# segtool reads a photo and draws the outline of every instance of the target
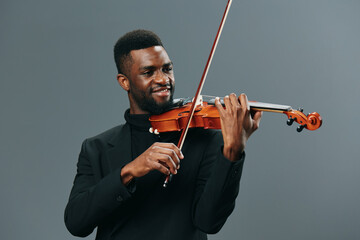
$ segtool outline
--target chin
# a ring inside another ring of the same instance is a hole
[[[171,108],[173,101],[173,100],[171,96],[169,99],[161,101],[155,102],[155,100],[152,104],[148,104],[147,107],[147,109],[150,113],[151,114],[157,115],[162,113],[165,112]]]

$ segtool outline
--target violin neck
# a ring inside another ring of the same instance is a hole
[[[268,103],[253,101],[249,101],[250,109],[263,111],[272,112],[276,112],[281,113],[288,112],[292,110],[292,107],[287,105],[283,105]],[[202,95],[202,100],[206,102],[210,105],[215,105],[215,97],[206,95]],[[220,101],[223,106],[225,106],[224,103],[223,98],[220,98]]]

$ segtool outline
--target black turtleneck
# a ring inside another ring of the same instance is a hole
[[[150,114],[131,114],[129,109],[125,111],[124,117],[126,121],[130,126],[131,130],[131,146],[132,158],[134,159],[147,150],[153,143],[158,142],[173,142],[176,146],[179,135],[178,133],[162,133],[157,135],[149,132],[151,125],[149,120]]]

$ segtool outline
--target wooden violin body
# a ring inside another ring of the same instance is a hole
[[[176,108],[159,115],[153,115],[149,118],[151,125],[155,132],[161,132],[180,131],[186,127],[187,122],[189,115],[191,104],[192,103],[188,103],[183,106]],[[218,111],[215,106],[210,105],[206,102],[203,102],[203,104],[195,107],[195,112],[189,126],[190,128],[197,127],[208,129],[221,129],[220,120]]]
[[[287,115],[288,119],[286,124],[291,125],[296,121],[299,125],[296,131],[301,132],[304,128],[312,131],[318,129],[322,124],[322,117],[316,112],[305,115],[302,111],[302,109],[298,110],[293,110],[290,106],[251,101],[249,101],[250,109],[255,110],[280,113]],[[152,132],[156,133],[176,131],[181,131],[186,127],[189,116],[191,106],[191,102],[185,102],[178,104],[179,106],[164,113],[159,115],[153,115],[149,118],[152,128]],[[214,105],[215,99],[211,99],[208,101],[202,101],[195,107],[195,111],[193,117],[190,122],[189,128],[198,127],[208,129],[221,129],[220,118],[217,108]]]

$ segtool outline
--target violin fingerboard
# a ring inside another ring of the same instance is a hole
[[[268,103],[252,101],[249,101],[250,108],[257,110],[268,111],[273,111],[284,112],[291,111],[292,109],[292,107],[287,105],[283,105]],[[205,100],[204,101],[208,102],[209,105],[215,105],[215,98],[211,98],[213,99]],[[224,107],[225,105],[223,99],[224,98],[220,98],[220,102]]]
[[[292,107],[287,105],[282,105],[269,103],[257,102],[249,101],[250,108],[259,109],[257,110],[262,110],[267,111],[265,110],[272,111],[279,111],[284,112],[291,111],[292,109]]]

